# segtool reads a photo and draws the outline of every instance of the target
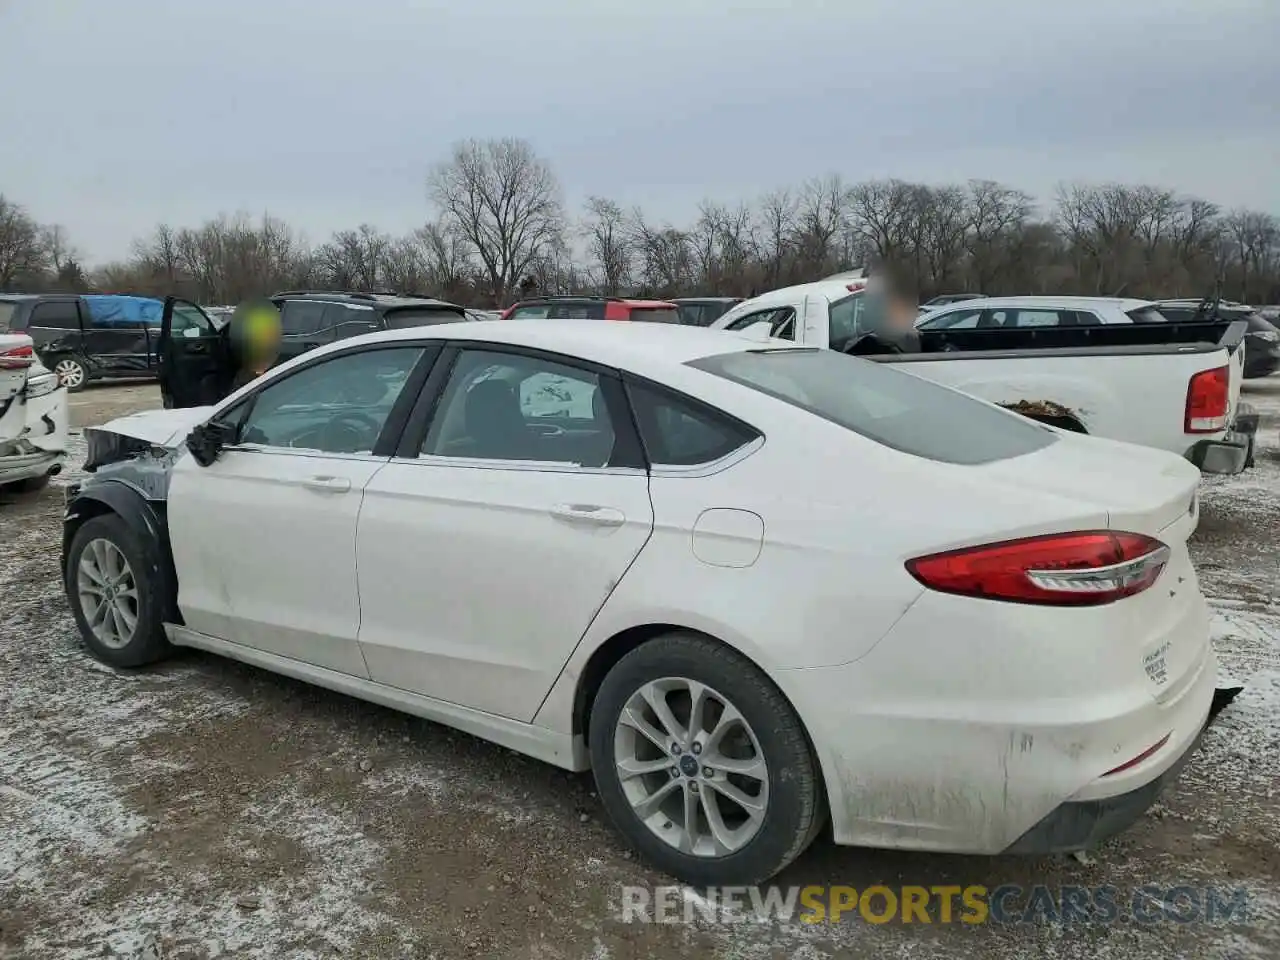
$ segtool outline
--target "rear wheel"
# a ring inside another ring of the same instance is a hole
[[[113,513],[88,519],[76,532],[69,550],[65,574],[68,595],[74,616],[86,645],[98,658],[115,667],[136,667],[158,660],[167,654],[170,648],[163,630],[162,604],[153,572],[159,566],[151,561],[151,550],[120,517]]]
[[[613,823],[650,862],[681,880],[700,885],[761,883],[786,866],[811,843],[823,821],[822,796],[815,760],[799,719],[786,699],[759,669],[731,649],[694,633],[672,633],[645,644],[624,657],[605,677],[592,708],[589,735],[592,764],[601,799]]]
[[[54,372],[57,376],[60,384],[70,392],[76,392],[83,389],[88,380],[88,373],[87,368],[83,362],[77,358],[67,357],[55,363]]]

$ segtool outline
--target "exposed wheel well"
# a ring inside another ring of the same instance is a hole
[[[613,636],[603,643],[591,656],[583,669],[575,695],[572,724],[572,734],[585,737],[589,726],[590,710],[603,679],[612,667],[627,654],[649,640],[671,631],[685,629],[677,625],[660,623],[631,627]]]
[[[118,512],[109,505],[101,501],[86,498],[76,503],[76,517],[71,521],[63,524],[63,556],[65,560],[71,544],[79,528],[86,522],[95,517]]]

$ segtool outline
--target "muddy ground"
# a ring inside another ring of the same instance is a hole
[[[1085,924],[1047,920],[1021,925],[869,924],[855,918],[831,926],[795,922],[648,925],[619,920],[621,886],[670,883],[634,860],[605,824],[589,777],[569,775],[459,733],[225,660],[193,653],[146,671],[124,673],[105,668],[82,650],[58,581],[61,487],[0,503],[0,958],[412,957],[577,958],[675,957],[812,958],[1121,958],[1280,957],[1280,377],[1247,387],[1247,399],[1265,410],[1258,468],[1240,478],[1206,480],[1194,554],[1216,611],[1214,632],[1224,671],[1247,683],[1245,691],[1214,725],[1180,781],[1137,826],[1083,863],[1073,858],[977,858],[838,849],[822,839],[778,880],[783,884],[984,884],[1115,885],[1122,901],[1143,885],[1248,888],[1248,913],[1215,923]],[[77,427],[159,405],[151,386],[105,386],[72,398]]]

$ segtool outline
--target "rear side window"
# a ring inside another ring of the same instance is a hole
[[[313,334],[322,328],[325,311],[330,304],[320,301],[285,301],[281,313],[281,331],[284,336],[291,336]]]
[[[978,327],[982,311],[974,309],[952,311],[940,316],[930,316],[918,325],[921,330],[961,329],[973,329]]]
[[[1056,442],[1056,437],[1048,428],[915,376],[873,362],[827,350],[781,349],[728,353],[691,361],[689,365],[735,382],[814,414],[891,448],[926,459],[964,465],[984,464],[1027,454]]]
[[[11,301],[0,301],[0,333],[16,331],[15,318],[17,311],[17,304]]]
[[[678,309],[670,308],[651,308],[638,307],[630,309],[630,317],[631,321],[677,324],[681,322]]]
[[[80,325],[78,310],[75,301],[48,301],[34,305],[28,323],[28,327],[78,330]]]
[[[450,322],[459,322],[470,318],[453,310],[441,308],[418,308],[414,307],[387,311],[384,316],[387,329],[399,329]]]
[[[688,467],[711,463],[726,456],[757,438],[759,433],[747,425],[712,408],[686,397],[648,385],[628,382],[626,387],[649,463],[656,467]]]
[[[873,327],[865,315],[868,305],[868,299],[863,290],[830,304],[829,309],[829,345],[834,349],[839,350]]]

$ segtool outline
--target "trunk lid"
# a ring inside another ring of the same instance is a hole
[[[994,483],[1034,489],[1085,503],[1107,513],[1109,528],[1140,533],[1163,539],[1171,527],[1178,538],[1185,540],[1194,528],[1181,529],[1189,517],[1194,519],[1199,470],[1185,459],[1164,451],[1122,442],[1084,436],[1062,431],[1057,442],[1030,454],[993,463],[981,468]]]

